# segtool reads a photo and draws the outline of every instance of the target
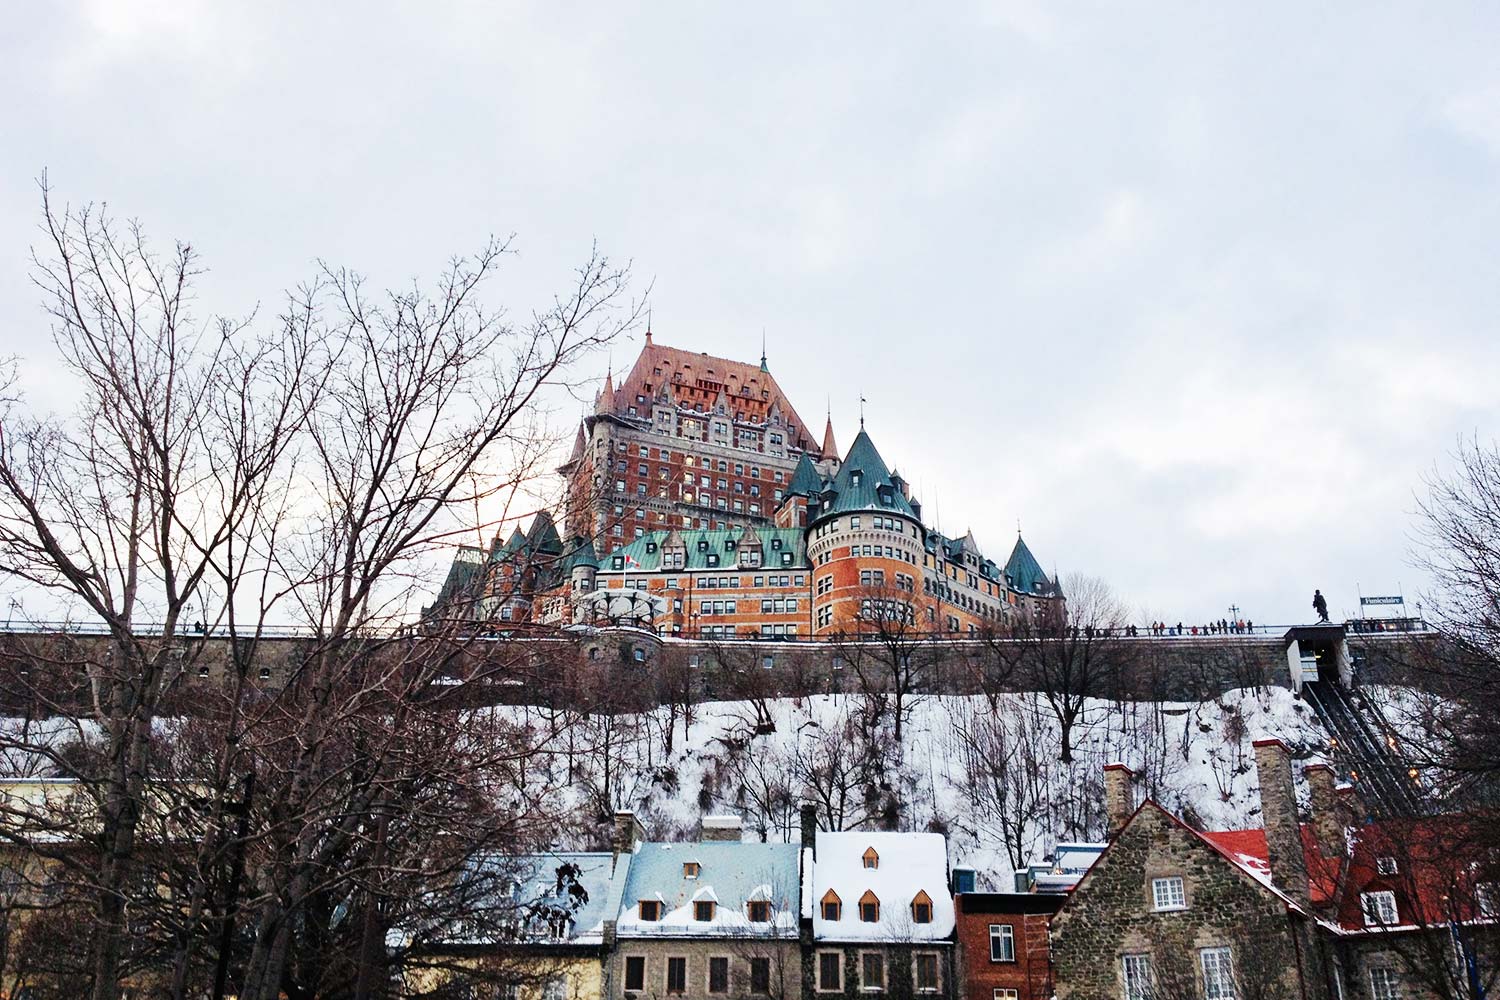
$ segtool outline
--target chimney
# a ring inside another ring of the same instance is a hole
[[[1289,749],[1280,739],[1255,740],[1253,746],[1260,785],[1261,806],[1268,851],[1268,860],[1273,884],[1305,908],[1310,903],[1308,875],[1298,816]]]
[[[803,803],[800,808],[800,822],[801,844],[802,848],[813,850],[816,859],[817,815],[816,806],[810,803]]]
[[[1310,793],[1313,824],[1321,854],[1325,857],[1340,857],[1345,849],[1343,808],[1340,802],[1333,770],[1328,764],[1313,764],[1304,767],[1303,771]]]
[[[742,821],[738,815],[719,815],[717,816],[704,816],[701,821],[701,829],[700,840],[706,842],[740,842],[742,838]]]
[[[1111,840],[1118,834],[1135,810],[1133,783],[1136,774],[1123,763],[1116,762],[1105,765],[1104,770],[1105,792],[1105,802],[1107,821],[1106,837]]]
[[[615,814],[611,848],[616,859],[622,854],[632,853],[635,847],[644,840],[645,835],[644,830],[632,811],[620,811]]]

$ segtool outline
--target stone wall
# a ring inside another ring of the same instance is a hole
[[[619,938],[608,957],[607,1000],[623,1000],[627,996],[625,972],[627,957],[638,956],[645,958],[645,990],[629,992],[638,999],[667,997],[666,980],[669,957],[686,958],[686,991],[679,995],[685,1000],[740,1000],[754,996],[771,1000],[800,1000],[803,975],[801,947],[795,936],[776,939],[745,937],[739,938],[696,939],[692,938]],[[708,992],[709,960],[715,956],[728,959],[729,980],[727,993]],[[770,993],[751,994],[751,961],[756,958],[768,959],[770,978]]]
[[[1321,975],[1309,967],[1310,940],[1301,917],[1289,916],[1285,903],[1160,809],[1149,805],[1129,824],[1072,895],[1052,924],[1052,952],[1058,1000],[1117,1000],[1122,994],[1121,957],[1126,954],[1148,954],[1164,997],[1201,996],[1200,949],[1229,946],[1244,995],[1327,1000]],[[1183,877],[1186,908],[1159,913],[1152,902],[1152,878]]]
[[[878,995],[884,1000],[954,1000],[959,996],[953,948],[949,942],[925,942],[920,944],[844,943],[813,942],[803,955],[803,1000],[859,1000],[870,996],[870,992],[862,989],[861,971],[862,955],[866,953],[878,954],[884,958],[884,991]],[[915,986],[914,964],[917,953],[933,953],[938,958],[939,986],[937,991],[918,992]],[[818,979],[820,955],[829,953],[840,954],[843,968],[842,991],[820,990]]]

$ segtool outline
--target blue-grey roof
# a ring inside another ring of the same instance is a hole
[[[817,496],[822,491],[822,481],[805,450],[801,456],[785,492],[785,496],[789,497],[798,495],[809,498]]]
[[[601,570],[608,572],[657,572],[661,567],[664,546],[681,542],[685,548],[685,571],[720,569],[752,569],[738,564],[740,545],[747,533],[747,528],[709,530],[685,529],[652,532],[634,540],[601,561]],[[752,538],[758,538],[762,549],[761,565],[755,569],[807,568],[803,529],[797,528],[757,527],[749,530]],[[717,565],[710,565],[709,555],[717,555]],[[789,553],[790,561],[783,557]]]
[[[1010,587],[1017,592],[1032,594],[1040,594],[1051,593],[1053,584],[1018,534],[1015,546],[1005,566],[1005,574]]]
[[[478,859],[467,868],[456,891],[471,891],[482,909],[490,909],[493,919],[483,921],[487,928],[465,926],[464,930],[444,935],[445,943],[486,943],[497,939],[496,929],[511,919],[519,921],[518,941],[545,944],[602,944],[603,922],[608,911],[613,854],[606,852],[548,852],[528,855],[488,855]],[[554,936],[552,923],[559,914],[571,914],[564,936]]]
[[[703,936],[739,936],[759,930],[795,933],[800,906],[799,846],[792,844],[773,844],[724,841],[701,841],[682,843],[645,842],[637,846],[625,877],[617,926],[620,937]],[[747,921],[749,901],[766,900],[772,904],[772,924],[756,924]],[[660,921],[639,920],[639,903],[643,900],[659,900],[663,905]],[[713,921],[695,921],[693,902],[710,900],[716,904]],[[688,863],[699,865],[696,879],[687,877],[683,867]]]
[[[830,491],[825,491],[817,511],[809,516],[812,521],[843,512],[880,511],[897,513],[916,518],[903,492],[893,483],[890,471],[865,430],[861,428],[833,481]]]

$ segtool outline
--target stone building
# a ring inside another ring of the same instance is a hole
[[[603,996],[616,1000],[655,997],[791,1000],[801,994],[802,954],[798,933],[801,877],[799,848],[791,844],[742,843],[739,817],[705,817],[700,841],[680,843],[642,842],[633,817],[626,813],[617,819],[618,858],[605,933],[613,945],[605,966]]]
[[[1495,984],[1500,866],[1479,829],[1486,820],[1465,814],[1370,821],[1348,785],[1336,785],[1332,769],[1319,763],[1303,768],[1313,815],[1301,822],[1288,749],[1279,739],[1255,741],[1263,828],[1205,832],[1192,829],[1150,799],[1134,808],[1131,771],[1119,763],[1106,768],[1106,803],[1111,829],[1110,844],[1080,881],[1052,923],[1053,972],[1058,1000],[1208,998],[1296,998],[1300,1000],[1429,1000],[1478,996]]]
[[[803,810],[803,838],[806,897],[810,910],[803,936],[808,953],[804,960],[804,996],[814,1000],[838,997],[953,998],[962,994],[953,957],[954,907],[949,887],[945,837],[939,834],[817,830],[808,810]]]

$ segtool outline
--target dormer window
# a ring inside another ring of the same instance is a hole
[[[1393,857],[1377,857],[1377,873],[1383,876],[1389,876],[1397,874],[1398,868],[1396,859]]]
[[[911,902],[912,917],[914,922],[920,924],[931,923],[933,918],[933,906],[932,901],[925,891],[920,891]]]
[[[714,919],[716,903],[711,900],[700,900],[694,902],[694,920],[700,922],[709,922]]]
[[[822,898],[820,904],[821,916],[824,921],[839,921],[841,917],[841,900],[831,888]]]
[[[701,868],[699,862],[686,862],[683,866],[683,875],[685,879],[698,879]]]
[[[639,903],[639,916],[642,921],[649,922],[661,921],[662,902],[658,900],[641,900]]]
[[[879,865],[879,858],[878,854],[872,846],[863,853],[863,868],[871,870],[878,869]]]
[[[755,923],[762,923],[769,922],[771,918],[771,903],[766,900],[755,900],[749,902],[747,906],[747,916],[749,921]]]
[[[851,487],[859,487],[862,479],[862,473],[858,471],[851,472],[850,483]]]
[[[878,923],[880,918],[880,902],[872,891],[866,891],[859,901],[858,907],[860,921],[867,923]]]

